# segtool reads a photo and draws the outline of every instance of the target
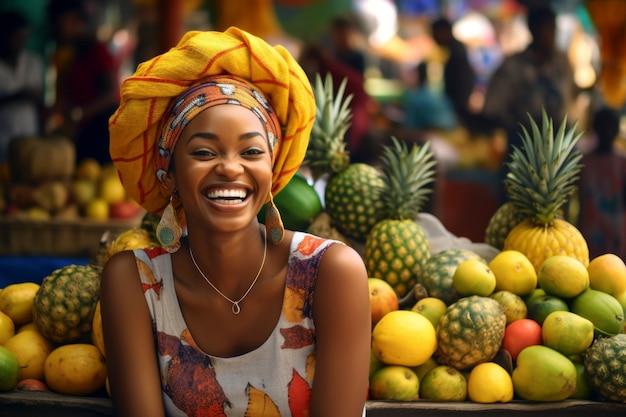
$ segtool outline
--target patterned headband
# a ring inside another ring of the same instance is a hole
[[[168,171],[173,151],[182,131],[193,118],[207,108],[223,104],[240,105],[252,111],[262,123],[267,133],[269,145],[272,155],[272,162],[274,162],[274,149],[279,142],[282,135],[279,122],[274,111],[265,96],[257,89],[245,81],[229,75],[209,76],[196,86],[189,89],[174,101],[164,120],[161,130],[161,134],[156,142],[157,148],[155,159],[155,169],[158,180],[163,182],[163,177]]]

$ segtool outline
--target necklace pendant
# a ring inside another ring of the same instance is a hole
[[[231,309],[233,314],[237,315],[239,314],[241,310],[239,304],[239,302],[234,302]]]

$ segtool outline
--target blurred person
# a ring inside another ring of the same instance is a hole
[[[54,41],[56,42],[53,58],[53,65],[56,71],[55,101],[49,114],[52,126],[72,138],[76,146],[76,161],[91,157],[102,163],[110,162],[108,127],[108,119],[113,113],[119,102],[118,63],[109,50],[108,45],[98,40],[89,24],[89,17],[82,0],[52,0],[48,7]]]
[[[29,25],[25,18],[18,12],[0,12],[0,165],[8,162],[7,147],[11,140],[22,137],[38,135],[41,131],[41,113],[43,105],[43,92],[44,70],[42,59],[25,48],[29,32]]]
[[[548,7],[536,7],[528,10],[527,25],[533,39],[525,49],[506,57],[492,75],[488,83],[483,108],[484,115],[498,123],[507,133],[507,148],[504,161],[508,161],[513,146],[521,147],[520,132],[520,123],[528,127],[529,115],[535,120],[541,120],[542,107],[558,126],[574,101],[577,88],[574,81],[572,67],[566,54],[558,49],[556,43],[556,16],[553,10]],[[505,192],[502,186],[500,193],[501,202],[505,200]],[[501,171],[502,178],[506,175],[506,169],[504,164]]]
[[[446,54],[443,71],[444,92],[451,102],[458,118],[461,122],[468,117],[468,113],[470,113],[470,97],[474,89],[476,77],[475,72],[470,62],[467,49],[464,44],[454,36],[452,24],[447,18],[439,18],[432,22],[431,27],[433,39],[443,49]]]
[[[614,146],[620,130],[620,115],[615,109],[604,107],[595,112],[592,119],[592,131],[595,135],[595,148],[590,152],[583,155],[582,163],[584,166],[581,173],[579,185],[579,196],[581,210],[579,220],[579,228],[588,243],[591,258],[607,253],[613,253],[626,260],[626,222],[625,218],[626,202],[626,156],[617,153]]]
[[[428,67],[426,62],[422,62],[415,67],[414,74],[414,81],[408,80],[402,102],[402,109],[404,114],[402,125],[406,128],[420,130],[451,130],[456,127],[457,122],[454,108],[448,96],[436,90],[429,84],[428,77]]]
[[[337,60],[359,72],[361,75],[365,75],[366,63],[366,56],[364,52],[356,48],[353,40],[355,36],[355,25],[349,17],[345,16],[338,16],[331,21],[329,33],[330,37],[332,51],[334,56]]]
[[[350,105],[352,116],[350,126],[345,138],[352,161],[362,161],[371,158],[367,144],[368,138],[372,125],[372,114],[376,112],[377,102],[365,91],[365,80],[362,74],[351,67],[341,62],[327,49],[319,45],[311,43],[305,46],[298,60],[312,83],[316,82],[314,78],[318,72],[324,80],[327,74],[331,74],[334,90],[337,91],[342,81],[346,78],[345,96],[353,95]]]

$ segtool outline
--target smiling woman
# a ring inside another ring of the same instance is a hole
[[[110,120],[111,154],[127,192],[147,210],[161,216],[157,234],[165,238],[157,248],[121,252],[111,257],[103,269],[100,298],[107,366],[114,408],[117,416],[146,415],[158,417],[170,415],[259,415],[362,416],[367,392],[371,329],[367,272],[358,252],[339,242],[284,228],[273,198],[292,180],[302,163],[315,117],[315,104],[310,84],[302,68],[282,46],[274,47],[240,29],[231,28],[224,32],[189,32],[174,49],[143,64],[122,85],[120,106]],[[265,225],[259,223],[257,215],[267,202]]]

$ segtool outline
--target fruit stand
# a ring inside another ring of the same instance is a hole
[[[605,417],[620,417],[626,414],[626,404],[611,402],[601,402],[568,400],[563,402],[533,403],[514,401],[509,403],[493,404],[464,403],[429,401],[403,402],[369,401],[366,405],[367,417],[410,417],[414,416],[435,417],[523,416],[580,417],[601,413]],[[21,417],[37,415],[72,417],[92,417],[113,416],[110,399],[99,397],[90,398],[70,396],[47,392],[17,392],[0,393],[0,406],[3,417]]]

